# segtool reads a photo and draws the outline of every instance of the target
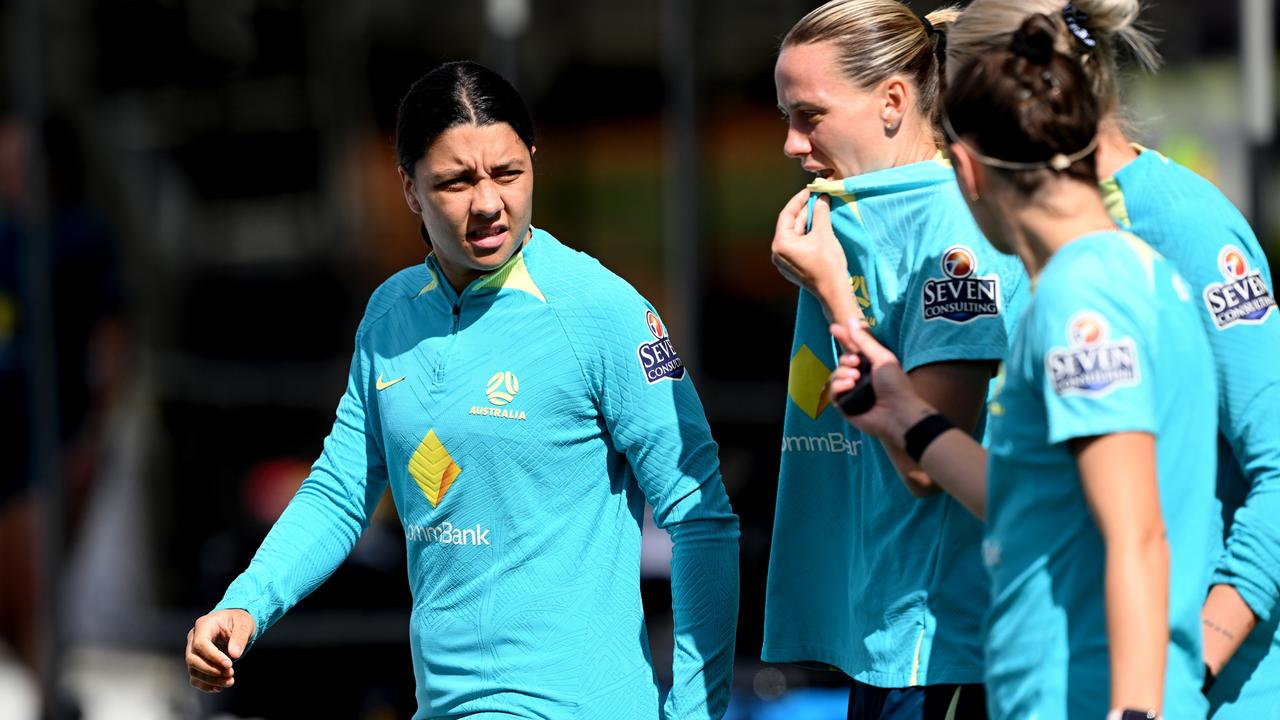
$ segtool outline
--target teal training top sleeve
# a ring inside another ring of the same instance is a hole
[[[1280,601],[1280,511],[1280,474],[1273,462],[1280,454],[1280,420],[1275,409],[1280,407],[1280,383],[1272,383],[1260,391],[1247,406],[1243,417],[1235,429],[1244,440],[1234,451],[1245,473],[1253,479],[1245,503],[1236,510],[1224,554],[1214,574],[1214,584],[1232,584],[1262,623],[1268,622]],[[1276,357],[1261,353],[1259,357]]]
[[[368,523],[388,483],[387,470],[366,410],[368,393],[371,382],[363,337],[372,317],[379,311],[377,292],[356,335],[356,343],[346,389],[339,402],[334,425],[310,473],[260,546],[248,568],[230,586],[214,610],[238,608],[248,611],[255,621],[254,641],[303,598],[326,580],[349,554]]]
[[[673,542],[672,577],[672,605],[674,621],[673,686],[664,706],[665,719],[722,718],[731,692],[738,600],[738,523],[721,480],[717,451],[696,391],[656,312],[628,287],[594,305],[600,316],[586,332],[604,335],[595,342],[573,342],[616,449],[625,455],[639,486],[652,507],[656,524],[669,532]]]
[[[1157,402],[1150,374],[1158,338],[1152,337],[1153,313],[1142,301],[1139,288],[1114,288],[1101,281],[1062,283],[1041,290],[1043,312],[1037,316],[1037,334],[1047,342],[1042,351],[1045,368],[1043,395],[1049,443],[1061,443],[1074,439],[1123,432],[1155,432],[1157,428]],[[1046,277],[1055,270],[1055,263],[1073,262],[1079,277],[1105,279],[1107,263],[1144,263],[1151,277],[1151,258],[1133,259],[1120,247],[1110,248],[1113,258],[1103,257],[1090,244],[1074,243],[1060,250],[1045,270]],[[1111,243],[1116,246],[1126,241],[1117,236]]]
[[[962,243],[952,239],[950,246],[915,249],[914,272],[905,279],[908,285],[904,319],[899,329],[899,344],[904,370],[910,371],[931,363],[989,361],[993,367],[1008,353],[1010,330],[1021,310],[1025,292],[1022,287],[1025,276],[1015,257],[1000,254],[988,243],[981,240]],[[941,245],[935,240],[928,245]]]
[[[1221,433],[1234,455],[1220,458],[1219,490],[1229,524],[1225,547],[1213,577],[1213,583],[1234,585],[1254,613],[1266,623],[1280,601],[1280,459],[1280,378],[1274,359],[1280,352],[1280,319],[1267,260],[1255,235],[1242,215],[1210,182],[1156,152],[1144,149],[1138,158],[1121,169],[1112,182],[1103,184],[1113,215],[1176,264],[1191,286],[1215,357]]]
[[[1276,313],[1273,286],[1266,258],[1247,229],[1237,228],[1221,244],[1205,243],[1195,249],[1200,257],[1183,263],[1204,304],[1204,309],[1211,322],[1205,326],[1218,363],[1218,383],[1224,399],[1220,407],[1220,424],[1241,470],[1249,481],[1244,503],[1235,510],[1222,557],[1213,577],[1214,584],[1232,584],[1262,623],[1268,622],[1280,599],[1280,479],[1280,381],[1264,359],[1280,356],[1280,313]]]

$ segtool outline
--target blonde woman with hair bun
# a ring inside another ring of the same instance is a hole
[[[985,716],[980,628],[989,590],[980,557],[981,523],[967,507],[940,491],[912,460],[844,423],[825,384],[839,357],[828,324],[861,317],[882,342],[901,355],[914,387],[975,437],[983,437],[988,390],[1026,294],[1026,275],[1016,259],[1001,255],[988,244],[966,209],[950,167],[939,155],[940,55],[947,27],[959,13],[947,8],[922,17],[897,0],[833,0],[811,11],[786,34],[774,69],[778,103],[788,127],[782,150],[816,178],[781,210],[772,245],[774,261],[785,276],[801,287],[791,354],[776,515],[766,600],[764,659],[839,670],[853,679],[849,718],[879,720]]]
[[[1077,0],[1067,7],[1057,0],[973,0],[949,34],[946,71],[958,74],[967,61],[1008,43],[1009,36],[1030,13],[1045,13],[1055,20],[1055,48],[1079,60],[1101,109],[1097,163],[1106,205],[1119,226],[1136,234],[1174,262],[1191,285],[1216,361],[1220,427],[1218,486],[1219,560],[1207,570],[1206,599],[1201,610],[1204,684],[1214,719],[1280,717],[1280,441],[1280,365],[1271,359],[1280,356],[1280,320],[1266,256],[1248,223],[1215,186],[1157,152],[1130,143],[1117,78],[1116,50],[1126,48],[1146,69],[1154,69],[1159,61],[1149,36],[1139,28],[1140,3],[1136,0]]]

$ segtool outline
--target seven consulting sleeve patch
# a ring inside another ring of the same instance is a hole
[[[1051,349],[1045,359],[1053,389],[1059,395],[1073,394],[1100,397],[1120,387],[1137,385],[1141,380],[1137,348],[1132,338],[1109,339],[1110,332],[1109,323],[1098,313],[1086,310],[1076,314],[1068,321],[1067,332],[1069,347]]]
[[[984,276],[976,275],[978,264],[976,256],[970,248],[964,245],[954,245],[944,252],[941,259],[941,268],[945,277],[926,280],[922,290],[922,314],[925,321],[942,319],[953,323],[962,324],[981,317],[992,317],[1000,315],[1000,297],[999,276],[995,273]]]
[[[642,343],[636,349],[647,383],[653,384],[665,379],[678,381],[684,379],[686,372],[684,364],[675,351],[662,323],[653,311],[646,310],[646,323],[650,332],[656,339],[651,342]]]
[[[1250,269],[1244,253],[1234,245],[1226,245],[1219,254],[1218,267],[1224,277],[1224,282],[1208,284],[1202,295],[1217,330],[1225,330],[1237,324],[1261,324],[1277,305],[1262,277],[1260,269]]]

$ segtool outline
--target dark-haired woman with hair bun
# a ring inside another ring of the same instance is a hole
[[[992,399],[989,453],[910,390],[895,357],[858,325],[832,327],[842,342],[864,354],[845,354],[832,380],[832,393],[848,391],[869,371],[876,404],[849,421],[906,451],[947,491],[986,516],[983,556],[993,583],[984,640],[988,710],[993,718],[1204,718],[1208,705],[1200,694],[1199,604],[1206,588],[1215,466],[1216,402],[1212,357],[1188,287],[1171,264],[1136,237],[1116,228],[1097,185],[1098,106],[1077,61],[1055,50],[1054,21],[1042,14],[1027,19],[1005,49],[992,50],[956,69],[945,92],[945,125],[960,186],[980,227],[997,248],[1019,257],[1036,284]]]
[[[324,451],[245,571],[189,633],[186,658],[193,687],[219,692],[235,683],[234,664],[259,636],[325,579],[345,559],[389,486],[405,533],[413,607],[409,629],[420,719],[443,717],[631,720],[720,718],[726,710],[732,679],[738,591],[737,523],[720,478],[717,451],[692,383],[655,309],[625,281],[532,224],[534,130],[522,99],[504,79],[473,62],[439,65],[415,83],[400,103],[395,144],[405,199],[433,250],[422,264],[400,271],[374,292],[358,331],[348,384]],[[645,500],[673,539],[674,684],[660,709],[639,594],[640,525]]]
[[[1280,441],[1280,363],[1262,360],[1280,356],[1280,321],[1268,261],[1254,232],[1230,201],[1212,184],[1171,159],[1129,141],[1119,94],[1117,51],[1123,47],[1145,67],[1153,70],[1159,62],[1150,39],[1139,27],[1140,0],[987,0],[973,0],[953,29],[947,57],[954,68],[1008,42],[1010,34],[1029,14],[1042,12],[1054,19],[1056,49],[1079,59],[1100,106],[1098,166],[1107,207],[1118,224],[1143,238],[1176,265],[1192,287],[1217,365],[1220,432],[1218,474],[1219,529],[1210,588],[1202,609],[1205,685],[1213,717],[1224,720],[1280,717]]]

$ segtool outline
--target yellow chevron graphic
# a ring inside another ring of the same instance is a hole
[[[790,363],[788,383],[788,394],[792,401],[811,418],[815,419],[830,405],[827,384],[832,369],[826,366],[812,351],[807,345],[802,345],[793,357]]]
[[[408,464],[408,472],[433,507],[437,507],[461,471],[460,467],[445,448],[432,428],[426,435],[411,457]]]

